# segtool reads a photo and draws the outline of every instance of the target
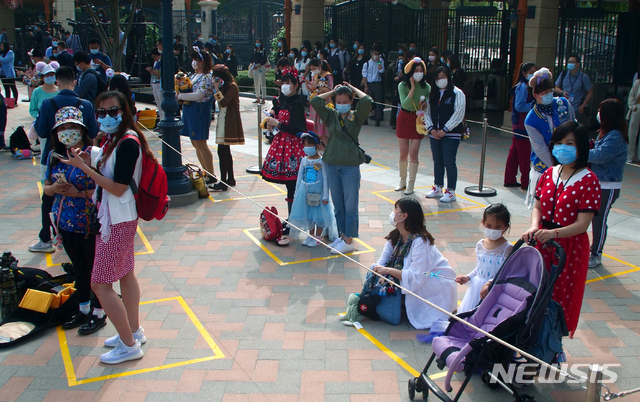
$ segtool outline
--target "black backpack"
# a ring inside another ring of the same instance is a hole
[[[96,97],[107,90],[107,85],[106,81],[104,81],[99,73],[93,69],[89,69],[85,71],[85,74],[89,73],[95,76],[97,80],[98,84],[98,89],[96,93]]]
[[[23,126],[19,126],[10,136],[9,145],[11,153],[15,154],[16,150],[20,150],[27,149],[31,150],[31,144],[28,138]]]

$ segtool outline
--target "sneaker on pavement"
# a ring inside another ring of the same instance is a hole
[[[312,238],[307,244],[308,247],[313,248],[314,248],[320,245],[319,238],[313,237]]]
[[[447,202],[445,203],[456,201],[455,191],[444,190],[444,194],[443,195],[440,199],[440,202]]]
[[[38,242],[29,246],[29,251],[33,252],[46,253],[52,253],[55,251],[55,247],[53,245],[51,241],[47,242],[38,241]]]
[[[340,242],[335,248],[331,250],[331,254],[337,255],[338,254],[346,254],[355,251],[355,248],[353,242],[352,244],[348,244],[344,241]]]
[[[307,238],[301,243],[303,246],[307,246],[313,239],[314,241],[313,236],[307,236]]]
[[[327,249],[331,250],[332,248],[336,248],[342,241],[343,243],[343,239],[339,237],[340,238],[338,238],[332,242],[331,242],[327,248]]]
[[[139,329],[135,332],[133,334],[134,339],[140,343],[141,345],[146,343],[147,338],[144,334],[144,329],[143,327],[139,327]],[[104,345],[107,347],[115,347],[120,340],[120,338],[118,334],[115,335],[105,340]]]
[[[591,254],[589,259],[588,266],[590,268],[594,268],[602,264],[602,257],[598,255]]]
[[[121,340],[118,340],[114,348],[108,352],[101,355],[100,358],[101,362],[107,364],[119,364],[127,361],[136,360],[142,358],[144,354],[143,350],[141,348],[140,342],[136,340],[134,345],[130,347],[126,346]]]
[[[438,198],[443,196],[443,191],[441,187],[440,186],[436,186],[434,185],[429,192],[425,194],[425,197],[428,198]]]

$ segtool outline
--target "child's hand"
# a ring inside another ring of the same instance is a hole
[[[328,204],[328,200],[324,200],[322,201],[324,205],[327,205]]]
[[[455,282],[461,285],[463,285],[469,282],[470,280],[471,279],[467,276],[465,275],[458,275],[455,280]]]
[[[488,295],[490,284],[491,286],[491,281],[489,281],[485,283],[481,289],[480,294],[481,299],[483,299]]]

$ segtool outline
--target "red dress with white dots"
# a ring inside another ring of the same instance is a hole
[[[601,191],[599,181],[593,172],[586,168],[576,172],[566,181],[560,180],[561,164],[546,170],[538,183],[536,198],[540,200],[542,213],[541,229],[554,229],[568,226],[576,222],[579,212],[598,213],[601,195]],[[556,282],[552,298],[562,306],[568,329],[570,338],[572,338],[578,323],[586,281],[590,248],[588,234],[585,232],[568,238],[561,238],[556,240],[564,249],[567,257],[564,270]],[[543,248],[540,244],[538,248],[544,258],[547,271],[549,271],[554,258],[554,248]]]

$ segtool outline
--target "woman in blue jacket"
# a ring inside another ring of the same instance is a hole
[[[594,268],[601,264],[601,257],[607,233],[607,218],[612,206],[619,196],[622,182],[628,147],[628,134],[624,111],[624,106],[619,99],[607,99],[600,103],[597,118],[601,126],[598,137],[589,153],[590,168],[596,175],[600,182],[601,190],[600,208],[592,221],[593,238],[591,248],[591,254],[589,260],[589,268]]]
[[[6,98],[11,98],[11,92],[16,100],[15,104],[17,107],[18,91],[15,82],[15,73],[14,62],[15,58],[14,53],[11,49],[9,44],[7,41],[0,43],[0,61],[1,67],[0,74],[4,86]]]

